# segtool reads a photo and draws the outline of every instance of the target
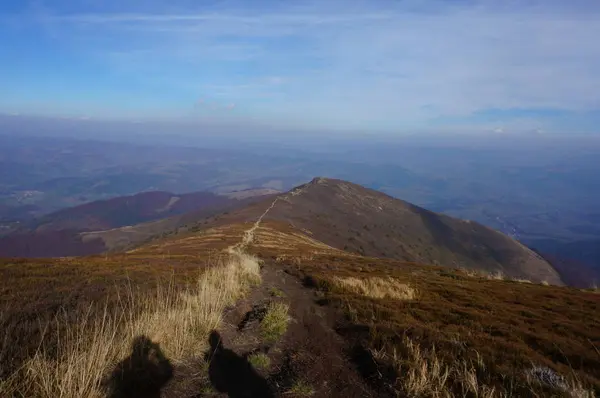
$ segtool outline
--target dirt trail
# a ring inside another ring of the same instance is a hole
[[[169,397],[262,397],[296,397],[309,395],[295,392],[299,385],[305,386],[304,392],[313,397],[347,397],[351,396],[370,397],[376,396],[366,385],[354,366],[343,340],[334,330],[335,317],[331,310],[317,304],[320,297],[318,292],[304,286],[299,278],[293,274],[293,270],[274,260],[266,260],[262,265],[261,271],[262,283],[250,291],[247,296],[225,311],[222,322],[217,331],[220,344],[218,366],[207,356],[204,363],[200,357],[195,365],[186,366],[178,376],[180,382],[162,396]],[[289,321],[286,333],[276,342],[266,342],[261,333],[261,323],[269,305],[275,301],[289,305]],[[243,257],[248,261],[261,261],[250,253],[250,248],[255,242],[255,233],[261,226],[262,219],[276,206],[278,201],[288,199],[288,195],[276,198],[264,212],[244,234],[241,241],[225,250],[231,255]],[[269,364],[262,368],[250,364],[250,357],[256,353],[267,355]],[[208,376],[209,366],[218,367],[223,384],[218,388]],[[294,196],[303,193],[301,188],[289,193]],[[257,386],[268,389],[255,394]]]
[[[219,330],[225,347],[235,352],[243,358],[258,352],[268,355],[271,362],[269,368],[258,371],[268,382],[275,396],[290,396],[290,389],[300,381],[311,387],[314,392],[313,397],[347,397],[351,396],[370,397],[377,396],[365,384],[353,365],[343,339],[334,331],[335,317],[331,310],[317,304],[319,297],[317,292],[305,287],[300,280],[274,261],[265,262],[262,272],[263,283],[233,308],[226,312],[221,326]],[[282,302],[289,305],[290,322],[286,333],[280,340],[272,344],[266,343],[261,339],[260,322],[268,305],[273,302]]]
[[[300,381],[313,390],[313,397],[359,396],[364,397],[376,396],[365,384],[348,357],[348,353],[343,340],[334,330],[335,317],[328,308],[317,305],[319,297],[317,292],[304,286],[301,281],[281,264],[274,260],[269,260],[264,263],[261,271],[262,281],[261,285],[255,288],[234,307],[225,312],[223,321],[218,331],[224,347],[245,360],[252,354],[263,353],[269,357],[270,365],[257,371],[269,385],[275,396],[297,396],[290,392]],[[274,302],[281,302],[289,305],[290,322],[286,334],[276,343],[266,343],[261,336],[260,323],[266,312],[269,304]],[[255,233],[260,226],[263,219],[275,206],[279,200],[287,200],[289,195],[295,196],[302,194],[303,190],[299,188],[284,196],[277,197],[265,211],[245,233],[241,242],[229,248],[228,252],[233,255],[249,256],[259,261],[248,252],[248,248],[254,243]]]
[[[276,197],[268,208],[264,212],[256,221],[251,228],[244,232],[243,238],[241,242],[235,245],[228,249],[229,252],[236,251],[243,251],[253,242],[254,238],[254,232],[259,228],[261,223],[263,219],[274,207],[279,200],[286,201],[289,199],[289,196],[296,196],[301,195],[304,191],[306,187],[301,187],[289,192],[290,193],[286,195]]]
[[[257,220],[250,229],[244,232],[244,235],[241,243],[235,245],[230,249],[234,250],[237,249],[243,251],[253,242],[254,238],[254,232],[259,228],[262,221],[264,217],[268,214],[270,210],[272,210],[280,198],[281,197],[277,197],[265,211]]]

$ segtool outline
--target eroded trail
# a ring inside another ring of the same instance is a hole
[[[316,292],[303,286],[301,279],[294,275],[290,267],[271,259],[263,259],[264,263],[260,272],[262,282],[232,307],[225,311],[223,321],[218,328],[219,337],[228,356],[241,364],[240,368],[252,369],[250,377],[240,377],[237,371],[223,370],[231,381],[231,390],[218,391],[223,395],[235,396],[236,388],[246,391],[252,391],[259,386],[268,386],[268,390],[256,396],[277,397],[310,395],[316,397],[354,396],[359,386],[361,396],[368,397],[375,396],[363,382],[346,353],[343,340],[334,330],[335,317],[329,310],[316,304],[319,298]],[[227,250],[232,255],[260,261],[249,252],[263,220],[280,200],[285,201],[303,193],[303,188],[298,188],[287,195],[277,197],[248,230],[244,232],[242,241]],[[265,337],[265,327],[270,322],[269,313],[273,306],[283,305],[288,313],[283,320],[285,325],[275,339]],[[241,380],[249,378],[252,382]]]

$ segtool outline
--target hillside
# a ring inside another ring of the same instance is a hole
[[[39,218],[30,223],[29,228],[35,231],[62,230],[93,231],[104,230],[142,223],[189,212],[199,208],[218,205],[228,202],[228,199],[209,192],[197,192],[178,195],[167,192],[154,191],[92,202],[58,211]]]
[[[0,277],[7,282],[0,291],[0,325],[6,334],[0,352],[0,395],[55,397],[59,391],[65,398],[106,396],[229,397],[398,397],[593,397],[600,393],[599,311],[600,295],[593,291],[497,279],[451,267],[434,266],[388,258],[369,257],[335,248],[296,224],[301,218],[283,220],[293,205],[312,203],[311,189],[323,194],[323,180],[317,180],[301,189],[206,220],[184,232],[157,239],[127,252],[98,257],[0,261]],[[346,191],[344,201],[357,198],[347,192],[362,189],[339,181],[327,181],[325,188]],[[387,202],[376,202],[377,208],[392,205]],[[365,210],[358,202],[354,210]]]
[[[178,228],[218,213],[242,207],[277,192],[267,189],[250,189],[242,191],[218,195],[208,192],[198,192],[178,195],[166,192],[146,192],[135,195],[91,202],[86,204],[61,210],[33,220],[16,232],[0,237],[0,256],[9,257],[49,257],[76,256],[96,254],[109,250],[125,248],[142,242],[156,235],[171,233]]]

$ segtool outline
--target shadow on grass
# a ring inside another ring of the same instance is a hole
[[[152,342],[147,336],[140,336],[133,340],[131,355],[119,363],[112,372],[108,381],[108,398],[160,398],[162,389],[169,381],[173,375],[173,369],[171,364],[161,350],[159,344]]]
[[[213,387],[218,391],[222,393],[227,393],[230,398],[264,398],[275,397],[267,382],[264,378],[260,376],[248,361],[231,350],[224,348],[220,334],[216,331],[212,331],[209,337],[210,349],[206,355],[205,359],[209,364],[209,377]]]

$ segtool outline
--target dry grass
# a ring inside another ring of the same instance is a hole
[[[464,268],[459,268],[459,271],[468,276],[471,277],[481,278],[490,280],[511,281],[519,283],[526,283],[530,284],[533,283],[530,279],[520,278],[515,277],[513,278],[506,275],[501,271],[488,272],[483,270],[479,270]],[[540,283],[542,284],[549,285],[545,281]]]
[[[353,277],[334,277],[334,282],[342,288],[365,296],[378,299],[389,298],[401,300],[413,300],[416,296],[416,291],[407,284],[402,283],[395,279],[390,277],[386,278],[376,277],[359,278]]]
[[[394,387],[396,395],[415,397],[437,397],[450,398],[455,396],[485,398],[501,398],[514,396],[514,392],[507,388],[485,384],[480,376],[487,371],[483,358],[475,351],[472,359],[458,361],[448,364],[437,355],[435,347],[429,350],[425,350],[408,337],[404,335],[399,352],[394,348],[390,355],[383,350],[370,350],[374,360],[381,364],[391,364],[397,374],[402,376],[397,378]],[[562,377],[550,369],[546,368],[535,368],[526,375],[529,384],[537,384],[563,395],[574,398],[594,398],[594,392],[583,387],[579,380]],[[530,390],[531,396],[536,396],[535,387]]]
[[[512,281],[520,283],[527,283],[531,284],[533,282],[527,279],[515,278],[513,279],[512,280]]]
[[[446,364],[437,356],[435,348],[424,350],[409,338],[404,336],[402,343],[402,354],[394,349],[392,353],[388,354],[382,351],[372,351],[373,357],[376,361],[383,363],[391,363],[396,373],[403,375],[396,380],[396,394],[413,397],[446,397],[463,396],[489,398],[506,396],[502,394],[497,394],[494,387],[481,384],[477,377],[477,373],[485,370],[485,366],[478,354],[473,362],[457,362],[450,366]]]
[[[558,374],[550,368],[538,366],[534,366],[526,371],[527,382],[533,386],[541,386],[553,389],[555,391],[560,392],[571,398],[594,398],[596,393],[584,387],[578,378],[572,379],[566,378]]]
[[[371,355],[358,354],[354,359],[368,380],[372,380],[385,396],[390,385],[399,391],[418,390],[418,374],[425,374],[424,384],[436,385],[431,380],[443,380],[448,372],[446,384],[456,396],[482,396],[493,388],[496,396],[508,396],[559,397],[576,396],[569,392],[552,390],[545,386],[528,383],[525,372],[534,365],[547,367],[588,389],[600,393],[600,353],[595,352],[592,343],[599,340],[598,295],[568,288],[472,277],[448,268],[421,265],[390,260],[330,255],[323,255],[296,268],[306,285],[318,289],[324,294],[321,303],[339,309],[337,332],[346,340],[348,345],[372,353],[376,350],[388,354],[381,366],[373,370]],[[399,301],[389,297],[373,300],[361,292],[341,287],[339,280],[364,280],[376,278],[397,280],[417,290],[417,300]],[[406,336],[418,346],[422,357],[428,360],[417,367],[418,361],[410,361],[411,353],[401,336]],[[390,370],[395,352],[404,365],[401,373]],[[413,387],[396,384],[411,379]],[[410,369],[414,369],[411,378],[405,378]],[[400,396],[413,396],[404,392]]]
[[[182,363],[203,351],[209,332],[219,325],[224,308],[233,303],[253,284],[260,281],[259,266],[255,258],[239,252],[232,252],[221,264],[210,268],[198,278],[197,283],[182,293],[171,286],[157,288],[154,295],[137,295],[131,289],[128,297],[123,297],[116,311],[103,310],[98,318],[90,311],[82,315],[73,323],[68,321],[67,314],[57,317],[56,323],[68,322],[66,332],[59,336],[55,349],[50,349],[42,344],[36,354],[26,362],[15,377],[18,383],[4,383],[0,385],[2,396],[19,395],[24,396],[72,398],[98,397],[104,395],[100,383],[116,364],[130,353],[132,341],[138,336],[142,335],[159,344],[166,357],[173,363]]]
[[[289,305],[282,303],[271,303],[268,307],[265,315],[261,322],[260,328],[261,330],[261,335],[264,340],[272,343],[277,341],[284,335],[287,330],[288,324],[290,320],[288,313],[289,309]]]

